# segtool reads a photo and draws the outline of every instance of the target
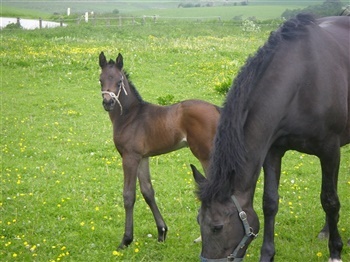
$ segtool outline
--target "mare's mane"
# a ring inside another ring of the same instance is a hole
[[[240,175],[237,171],[243,162],[246,161],[246,150],[244,142],[244,133],[243,129],[248,115],[246,105],[249,100],[250,95],[268,67],[280,45],[284,41],[291,41],[301,38],[306,35],[308,31],[306,26],[315,22],[311,15],[301,14],[295,18],[284,22],[279,29],[271,33],[266,43],[258,49],[257,53],[253,57],[249,57],[246,63],[243,67],[234,81],[225,101],[224,107],[221,112],[221,116],[215,139],[215,143],[211,158],[209,176],[205,182],[200,184],[198,190],[198,196],[203,203],[208,203],[214,199],[221,202],[227,200],[232,192],[233,183],[235,176]]]
[[[128,82],[130,89],[133,93],[140,103],[147,103],[142,98],[140,94],[133,83],[130,79],[130,77],[128,73],[123,68],[122,70],[122,74],[123,72]],[[107,65],[109,67],[115,67],[116,65],[115,61],[111,59],[110,60]]]

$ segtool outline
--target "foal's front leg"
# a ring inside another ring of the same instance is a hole
[[[117,249],[122,249],[128,246],[133,240],[133,211],[136,195],[136,189],[137,171],[141,158],[137,156],[129,155],[124,154],[122,159],[124,175],[124,183],[123,194],[125,214],[125,228],[124,235],[122,241]]]
[[[146,202],[149,206],[152,212],[157,226],[158,232],[158,241],[161,242],[165,241],[168,228],[167,227],[155,201],[155,194],[151,181],[149,166],[149,158],[143,158],[140,163],[138,170],[138,177],[140,184],[141,191]]]

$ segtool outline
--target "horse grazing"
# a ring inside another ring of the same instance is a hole
[[[123,69],[123,58],[120,53],[115,61],[111,60],[108,63],[102,51],[98,59],[101,70],[100,79],[104,109],[109,112],[113,128],[113,137],[115,146],[122,158],[122,163],[124,174],[124,184],[123,193],[125,212],[125,232],[119,248],[123,248],[129,245],[133,239],[133,210],[135,199],[136,180],[139,180],[142,195],[152,211],[158,230],[158,241],[164,241],[167,233],[167,227],[156,203],[150,176],[149,163],[149,157],[167,153],[185,147],[189,147],[194,156],[199,160],[205,172],[208,166],[209,157],[220,114],[220,108],[207,102],[196,100],[188,100],[169,106],[160,106],[149,103],[143,100]]]
[[[338,222],[340,205],[337,193],[337,185],[340,160],[340,147],[350,142],[350,17],[330,17],[317,19],[305,14],[287,21],[277,30],[271,34],[267,42],[246,63],[236,78],[226,98],[215,137],[207,178],[203,177],[194,166],[191,166],[198,186],[198,196],[201,201],[201,206],[198,216],[202,238],[201,261],[241,261],[249,244],[259,232],[259,220],[253,208],[253,200],[257,181],[262,165],[264,170],[264,184],[263,207],[265,223],[260,261],[273,261],[275,256],[274,239],[274,225],[279,203],[278,189],[281,169],[281,160],[286,150],[295,150],[317,156],[320,160],[322,172],[321,203],[326,215],[329,231],[329,243],[330,261],[341,261],[341,252],[343,245],[337,226]]]

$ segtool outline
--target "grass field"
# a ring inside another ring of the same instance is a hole
[[[303,8],[310,5],[319,4],[324,2],[320,0],[314,1],[292,1],[288,0],[268,1],[258,0],[254,1],[250,1],[249,5],[245,6],[238,4],[235,6],[223,6],[223,1],[210,1],[215,5],[212,7],[202,7],[206,3],[202,1],[148,1],[146,0],[132,1],[71,1],[73,2],[52,0],[46,1],[33,1],[21,0],[19,1],[2,1],[1,6],[1,13],[11,14],[11,16],[17,16],[21,14],[25,14],[30,17],[36,18],[40,17],[44,18],[52,16],[54,13],[62,15],[66,14],[68,6],[71,10],[72,14],[82,14],[86,12],[93,12],[96,14],[102,14],[116,12],[121,15],[126,16],[130,16],[141,17],[145,15],[156,15],[160,17],[183,19],[189,18],[194,19],[217,17],[221,17],[222,20],[228,20],[240,16],[244,19],[250,17],[254,17],[259,20],[280,18],[282,13],[287,9],[294,9]],[[187,3],[194,4],[202,4],[201,8],[177,8],[181,4]]]
[[[143,26],[94,26],[90,24],[63,28],[28,31],[18,30],[1,30],[1,142],[0,261],[197,261],[201,246],[192,242],[199,234],[196,216],[199,205],[194,194],[195,186],[190,172],[189,163],[199,164],[187,149],[153,158],[151,162],[152,179],[156,192],[158,204],[169,227],[168,237],[166,243],[156,243],[156,228],[150,211],[138,190],[135,208],[135,242],[127,249],[119,252],[115,250],[122,236],[124,224],[121,160],[113,145],[111,125],[107,113],[102,109],[99,82],[98,54],[103,50],[108,58],[117,56],[119,51],[123,54],[125,67],[144,99],[154,103],[160,98],[172,94],[175,100],[198,98],[220,105],[225,98],[214,90],[235,76],[247,57],[263,44],[269,33],[277,24],[267,24],[258,32],[247,33],[237,24],[211,22],[176,23],[148,23]],[[319,241],[316,237],[323,224],[324,215],[319,201],[320,167],[317,158],[291,151],[284,158],[280,192],[281,198],[276,227],[277,261],[327,261],[328,251],[326,242]],[[350,237],[350,197],[350,146],[342,148],[343,155],[340,169],[339,190],[342,206],[339,228],[344,241]],[[245,261],[257,261],[262,238],[262,234],[251,244]],[[255,207],[262,221],[261,201],[263,182],[261,177],[258,182]],[[343,261],[350,261],[350,247],[344,247]]]

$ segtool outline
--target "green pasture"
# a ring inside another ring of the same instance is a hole
[[[325,1],[320,0],[314,1],[299,1],[285,0],[267,1],[261,0],[249,1],[249,5],[245,6],[241,5],[241,1],[228,1],[226,6],[223,6],[223,1],[207,1],[213,4],[213,7],[205,7],[206,2],[197,0],[191,1],[186,0],[182,1],[169,1],[167,0],[153,1],[142,0],[134,1],[55,1],[57,0],[33,1],[22,0],[16,1],[5,1],[1,2],[1,13],[9,13],[8,10],[12,11],[13,15],[18,16],[19,14],[18,9],[32,17],[46,17],[54,14],[65,15],[69,7],[72,14],[82,14],[86,12],[93,12],[96,14],[116,13],[119,15],[140,17],[145,16],[156,15],[160,17],[183,19],[187,18],[196,19],[215,17],[219,17],[224,20],[229,20],[240,16],[244,19],[250,17],[254,17],[259,20],[280,18],[282,13],[287,9],[295,9],[304,8],[310,5],[320,4]],[[183,8],[178,7],[182,4],[184,5],[189,4],[194,5],[199,4],[203,7]],[[34,14],[29,14],[28,10],[34,11]]]
[[[265,5],[257,6],[259,5],[239,6],[225,6],[194,8],[179,8],[171,9],[149,10],[138,10],[131,13],[133,15],[139,16],[146,15],[155,15],[159,17],[159,19],[165,18],[180,19],[191,19],[195,20],[206,19],[217,19],[219,16],[221,20],[231,20],[239,18],[241,19],[254,18],[259,20],[274,19],[281,18],[282,13],[287,9],[297,9],[305,6],[295,4],[293,5]]]
[[[163,22],[140,25],[111,26],[86,24],[72,25],[66,28],[46,29],[29,31],[19,30],[2,30],[0,51],[1,65],[1,140],[0,261],[198,261],[201,245],[192,243],[200,234],[196,219],[199,203],[194,193],[195,186],[188,164],[200,165],[187,148],[151,159],[152,178],[158,204],[169,228],[167,240],[163,243],[157,243],[157,230],[150,211],[138,190],[135,208],[135,224],[134,241],[128,249],[116,251],[124,230],[124,212],[122,195],[123,179],[121,160],[114,147],[112,140],[112,130],[108,114],[103,110],[100,92],[98,55],[103,50],[108,58],[116,58],[119,51],[123,54],[125,67],[144,99],[154,103],[171,94],[173,101],[197,98],[221,105],[225,97],[215,90],[232,80],[246,60],[267,39],[269,32],[277,27],[278,21],[263,24],[260,31],[247,32],[240,24],[212,22],[192,22],[169,23]],[[318,158],[291,151],[284,158],[280,192],[280,209],[276,222],[276,261],[328,261],[327,242],[316,239],[324,221],[324,216],[319,199],[321,174]],[[350,146],[342,147],[342,157],[339,179],[339,193],[342,205],[339,227],[344,243],[350,236],[350,197]],[[262,236],[263,231],[248,249],[246,261],[258,261]],[[261,203],[263,180],[262,175],[257,184],[255,207],[263,224]],[[350,247],[344,246],[343,261],[350,261]]]

